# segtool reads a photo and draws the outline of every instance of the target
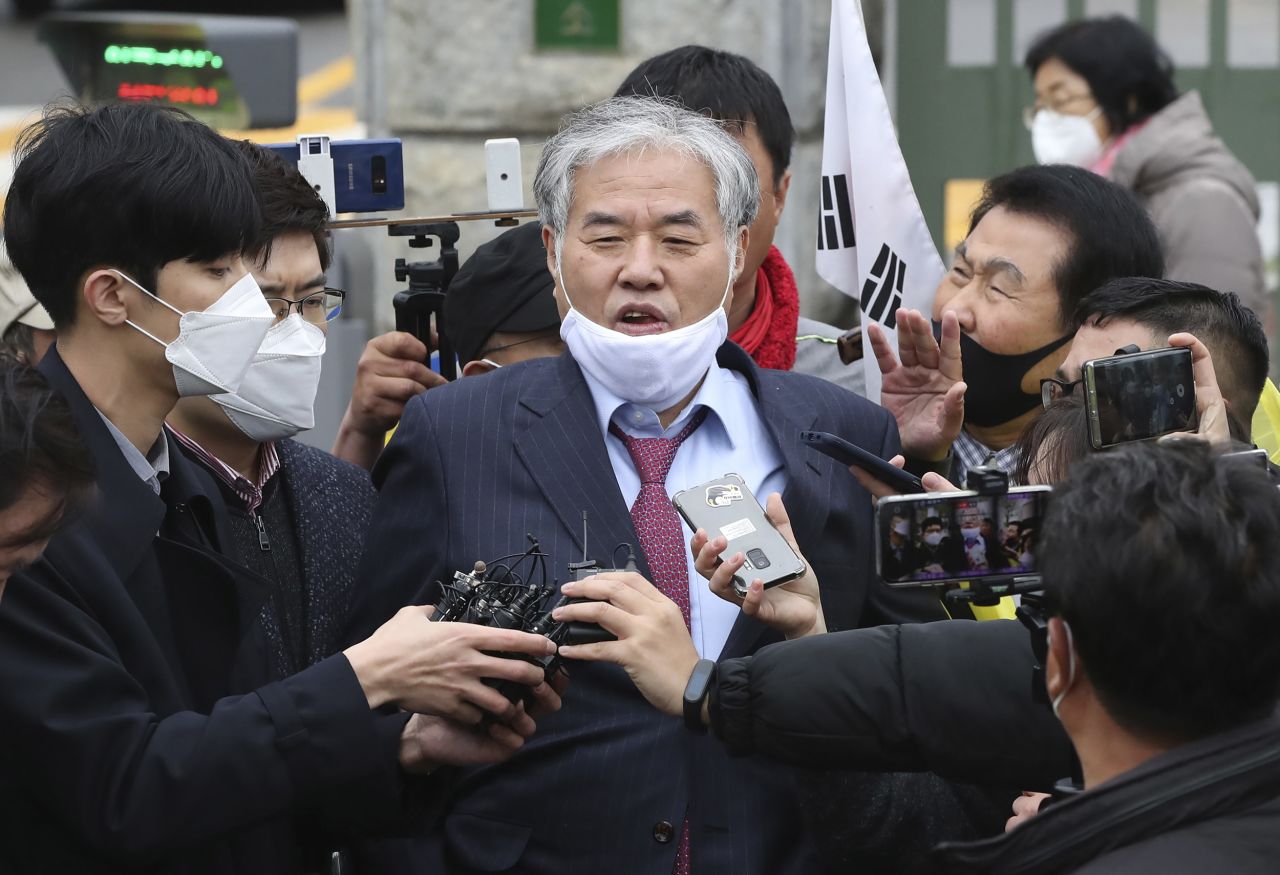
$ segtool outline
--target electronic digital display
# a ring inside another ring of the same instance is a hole
[[[41,24],[40,37],[50,45],[79,99],[90,104],[118,102],[150,102],[178,107],[216,128],[236,130],[291,125],[296,118],[296,23],[283,19],[224,16],[187,16],[132,13],[67,13],[47,17]]]
[[[231,128],[248,127],[248,111],[226,69],[222,57],[196,41],[189,39],[152,45],[124,45],[109,43],[101,49],[101,63],[96,64],[89,85],[96,101],[108,96],[114,100],[152,102],[178,106],[216,127]]]

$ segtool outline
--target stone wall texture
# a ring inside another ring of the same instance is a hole
[[[513,136],[521,139],[526,204],[532,206],[531,183],[541,146],[566,112],[607,97],[638,62],[679,45],[699,43],[746,55],[776,79],[787,101],[798,136],[792,164],[793,182],[788,205],[775,241],[797,273],[805,315],[846,326],[855,320],[850,302],[818,278],[813,268],[830,7],[830,0],[621,0],[621,51],[609,54],[536,51],[534,44],[534,1],[528,0],[349,0],[358,73],[366,89],[363,102],[372,135],[398,136],[404,139],[408,210],[415,215],[479,210],[485,207],[484,139]],[[501,230],[484,223],[466,223],[459,248],[463,258]],[[863,0],[874,51],[878,57],[883,0]],[[396,255],[408,254],[402,243],[384,241],[387,289],[395,287],[389,265]]]

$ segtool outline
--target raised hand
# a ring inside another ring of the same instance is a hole
[[[1198,437],[1216,445],[1225,445],[1232,441],[1227,405],[1217,381],[1212,358],[1206,346],[1192,334],[1184,332],[1171,335],[1168,340],[1170,346],[1188,348],[1192,351],[1192,367],[1199,425],[1196,433]]]
[[[898,354],[896,358],[883,330],[873,322],[867,322],[867,333],[882,376],[881,403],[897,420],[904,452],[914,458],[935,462],[945,458],[963,425],[965,385],[961,368],[960,331],[956,315],[949,311],[943,315],[941,345],[935,340],[930,320],[918,311],[902,309],[897,312]]]
[[[427,347],[413,335],[403,332],[389,332],[373,338],[367,343],[357,365],[354,388],[332,449],[333,455],[368,469],[372,468],[384,444],[386,433],[398,423],[408,402],[415,396],[448,381],[425,365]]]

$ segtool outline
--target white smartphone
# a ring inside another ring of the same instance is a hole
[[[485,146],[487,192],[488,207],[491,212],[523,209],[524,198],[519,140],[515,138],[487,139]]]

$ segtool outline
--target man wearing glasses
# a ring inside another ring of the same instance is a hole
[[[313,413],[328,322],[338,316],[346,293],[326,286],[326,271],[330,262],[326,206],[296,169],[259,145],[238,143],[251,165],[264,219],[264,231],[245,259],[277,319],[237,394],[181,399],[166,422],[185,454],[205,467],[218,483],[229,511],[231,548],[240,562],[276,586],[261,610],[261,627],[276,678],[288,677],[340,649],[345,610],[376,494],[365,471],[289,438],[314,424]]]
[[[1223,293],[1198,284],[1148,278],[1124,278],[1110,281],[1083,298],[1076,308],[1074,319],[1077,329],[1067,355],[1052,378],[1040,380],[1043,406],[1079,390],[1084,362],[1113,355],[1121,348],[1132,345],[1143,351],[1167,347],[1170,335],[1187,331],[1203,341],[1212,356],[1218,381],[1227,405],[1233,438],[1249,442],[1252,419],[1268,374],[1268,346],[1261,320],[1232,292]]]

